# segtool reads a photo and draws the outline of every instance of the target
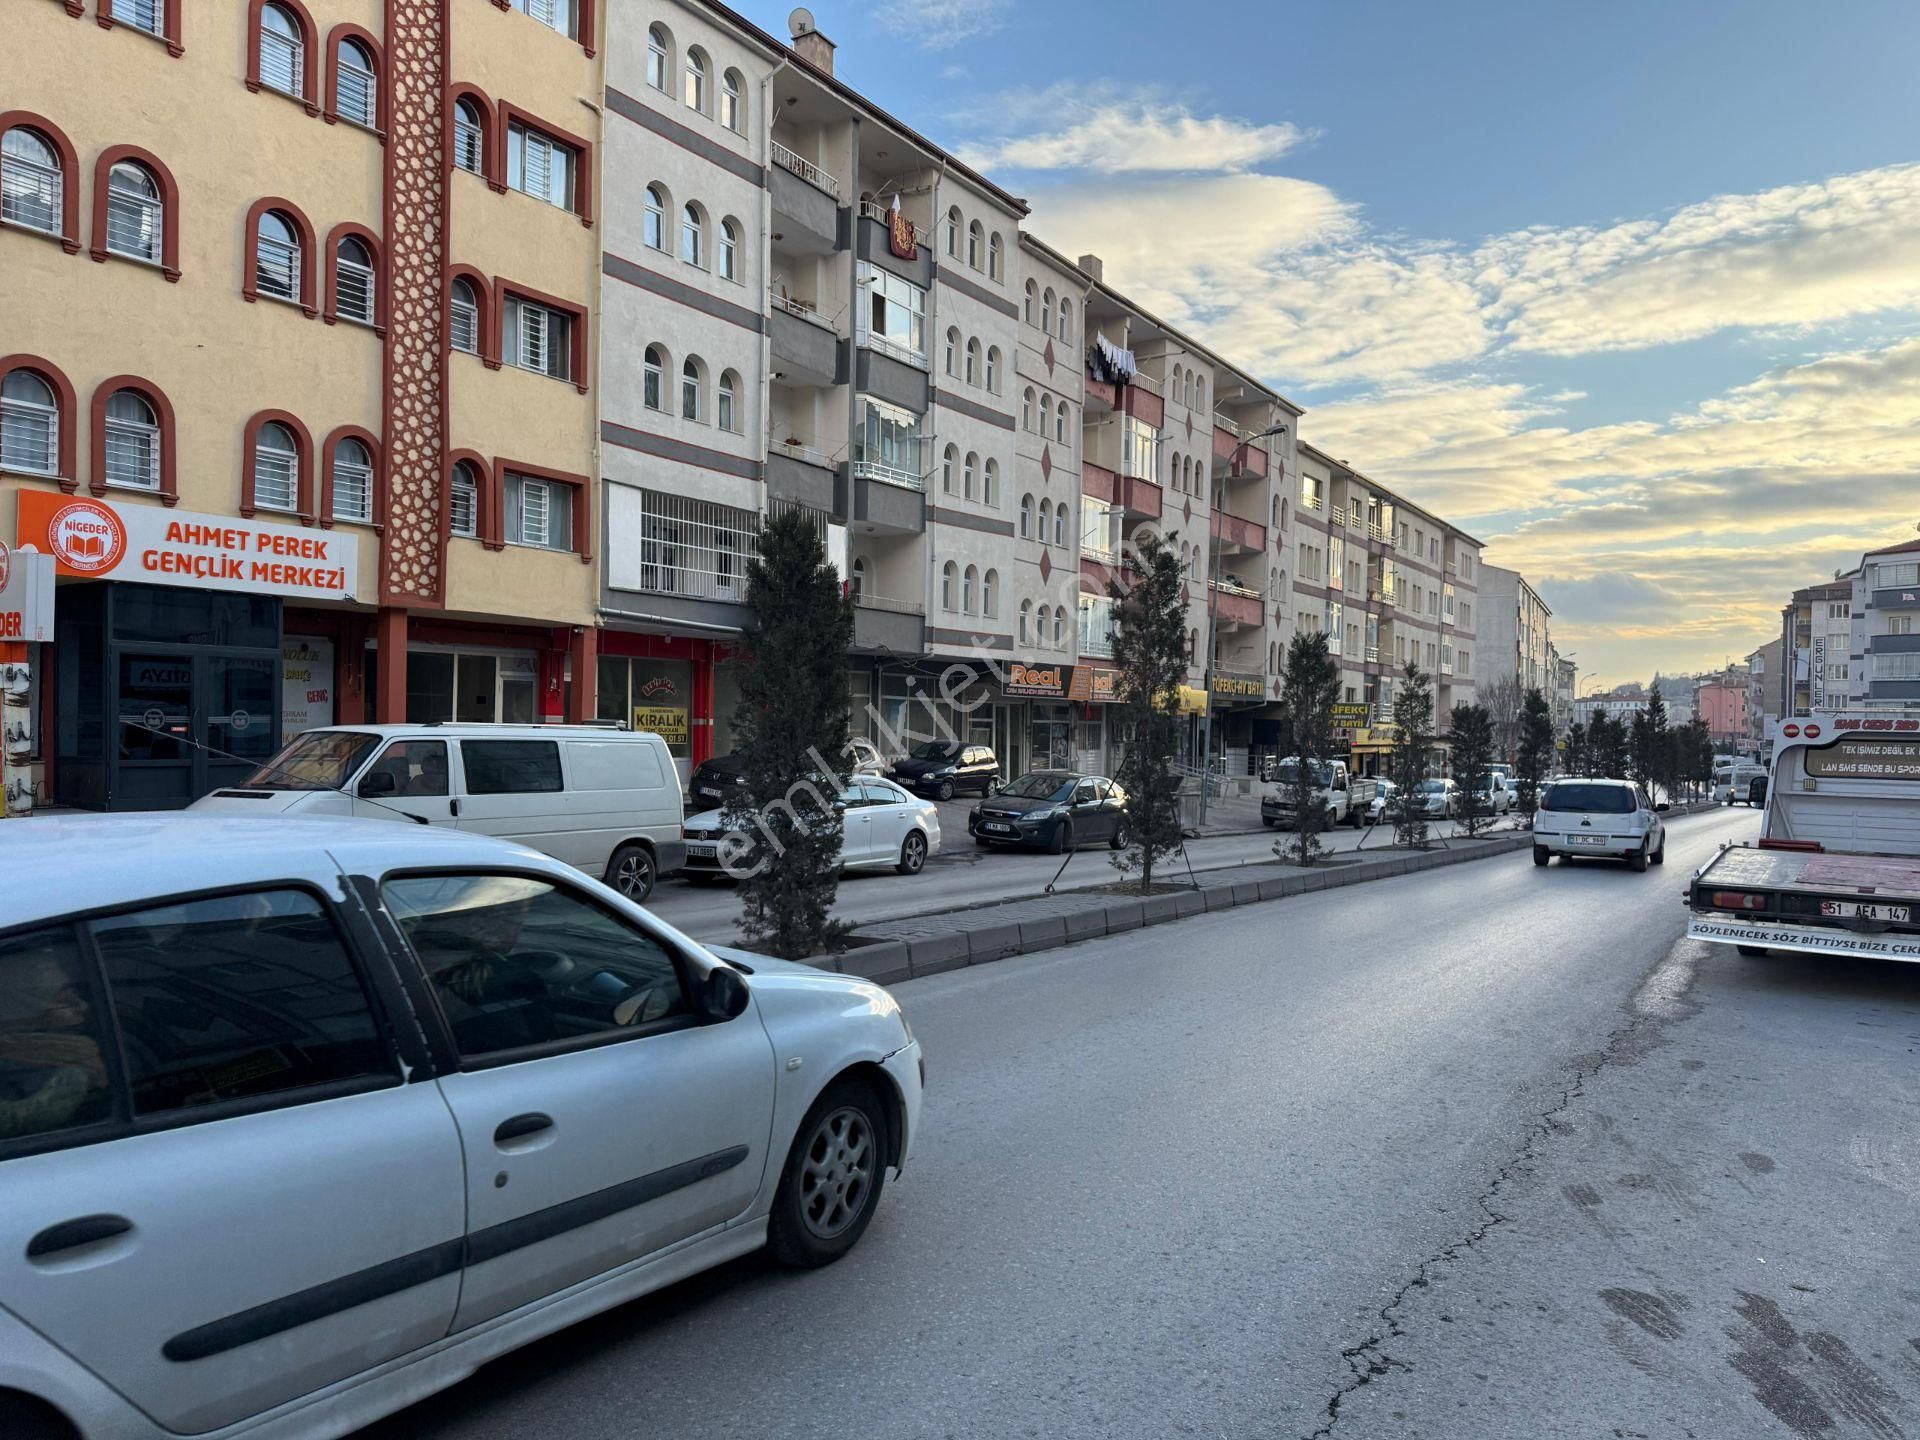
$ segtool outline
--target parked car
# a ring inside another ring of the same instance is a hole
[[[1751,804],[1750,798],[1752,781],[1757,778],[1765,779],[1767,772],[1767,766],[1747,761],[1725,766],[1715,766],[1713,798],[1716,803],[1728,805],[1737,804]]]
[[[869,775],[848,783],[835,798],[843,826],[842,869],[892,868],[909,875],[919,873],[929,856],[939,851],[942,833],[937,808],[930,802],[910,795],[889,781]],[[725,838],[730,832],[722,810],[714,809],[688,817],[682,829],[686,842],[685,878],[696,882],[728,875]]]
[[[449,827],[527,844],[613,886],[630,899],[646,900],[659,875],[675,873],[682,864],[682,794],[673,758],[659,734],[588,726],[469,723],[330,727],[304,731],[239,785],[215,790],[189,807],[192,811],[256,817],[355,816]]]
[[[1422,781],[1417,791],[1420,806],[1429,817],[1452,818],[1460,814],[1461,794],[1456,783],[1452,779],[1435,778]]]
[[[887,777],[907,789],[920,793],[931,793],[941,800],[949,800],[962,791],[976,791],[983,796],[991,795],[1000,788],[1001,778],[998,761],[992,749],[984,745],[947,741],[928,741],[916,746],[906,758],[894,764]]]
[[[1476,814],[1496,817],[1508,813],[1515,803],[1512,783],[1502,771],[1489,771],[1481,788],[1475,791],[1472,800],[1473,809]]]
[[[700,946],[611,889],[536,850],[456,830],[289,817],[271,832],[225,815],[51,817],[0,828],[0,863],[11,882],[0,934],[0,1236],[0,1436],[96,1439],[215,1433],[336,1438],[444,1388],[533,1339],[764,1246],[799,1267],[827,1264],[856,1245],[916,1138],[923,1078],[919,1046],[887,990],[851,977]]]
[[[1533,863],[1544,867],[1556,853],[1566,860],[1579,856],[1624,859],[1637,871],[1664,863],[1664,825],[1658,816],[1670,807],[1652,802],[1644,789],[1628,781],[1613,779],[1585,779],[1556,782],[1544,791],[1534,822]]]
[[[1125,794],[1119,786],[1106,778],[1052,770],[1029,772],[974,808],[968,826],[976,845],[984,849],[999,844],[1043,848],[1056,855],[1088,842],[1104,842],[1117,851],[1129,840],[1124,813]]]
[[[1398,791],[1397,785],[1391,780],[1379,779],[1376,793],[1367,810],[1367,820],[1369,824],[1380,824],[1392,820],[1394,812],[1394,797]]]
[[[746,783],[744,754],[733,752],[703,762],[692,771],[685,805],[689,814],[719,807]],[[863,737],[854,737],[849,742],[844,758],[849,776],[883,775],[887,767],[875,746]]]
[[[1342,825],[1359,828],[1377,795],[1380,782],[1371,777],[1353,776],[1346,761],[1319,759],[1312,762],[1315,785],[1329,828]],[[1276,762],[1269,771],[1271,788],[1261,796],[1260,808],[1263,824],[1269,828],[1294,828],[1295,783],[1301,763],[1297,757],[1287,757]]]

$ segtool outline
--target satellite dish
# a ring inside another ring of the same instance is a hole
[[[816,28],[814,17],[811,11],[805,7],[797,7],[790,13],[789,20],[790,34],[795,37],[814,32]]]

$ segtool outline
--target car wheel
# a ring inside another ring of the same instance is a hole
[[[972,841],[976,847],[983,850],[987,850],[992,848],[992,842],[985,838],[980,836],[975,836]]]
[[[643,902],[651,895],[657,876],[655,857],[646,847],[636,844],[627,844],[618,848],[610,859],[605,879],[607,883],[625,897],[636,902]]]
[[[1646,873],[1649,863],[1649,853],[1645,845],[1639,848],[1628,857],[1628,862],[1632,870],[1636,873]]]
[[[951,778],[940,782],[936,792],[937,798],[942,801],[949,801],[954,798],[955,788]]]
[[[1110,839],[1110,848],[1116,852],[1126,848],[1131,838],[1126,823],[1122,821],[1116,825],[1114,833]]]
[[[986,780],[983,791],[983,797],[990,797],[998,793],[1003,783],[998,775],[993,775]]]
[[[830,1086],[815,1103],[800,1126],[785,1166],[769,1217],[769,1246],[777,1259],[790,1266],[813,1268],[833,1262],[852,1248],[867,1227],[885,1184],[882,1139],[885,1132],[880,1101],[867,1084],[843,1079]]]
[[[1651,858],[1651,863],[1655,865],[1663,865],[1665,860],[1665,837],[1663,833],[1659,847],[1654,852]]]
[[[897,871],[904,875],[917,874],[923,868],[927,858],[927,838],[920,830],[911,831],[903,843],[900,858],[896,866]]]
[[[1744,957],[1754,958],[1764,956],[1767,952],[1766,947],[1741,944],[1735,947],[1738,954]]]
[[[1063,821],[1058,824],[1053,833],[1049,847],[1049,853],[1056,855],[1072,851],[1074,847],[1073,831],[1071,821]]]
[[[1550,863],[1550,852],[1543,846],[1535,845],[1532,852],[1534,866],[1545,867]]]
[[[0,1396],[0,1434],[11,1440],[77,1440],[78,1432],[50,1406],[27,1396]]]
[[[1263,816],[1262,819],[1264,825],[1270,829],[1279,829],[1279,822],[1275,819]]]

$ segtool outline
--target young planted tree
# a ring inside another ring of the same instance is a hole
[[[1180,561],[1171,535],[1162,539],[1144,528],[1135,538],[1132,548],[1139,574],[1125,591],[1109,582],[1115,602],[1114,660],[1118,670],[1116,718],[1127,745],[1116,778],[1125,795],[1124,812],[1128,843],[1112,857],[1116,868],[1139,875],[1142,894],[1150,891],[1157,863],[1182,848],[1178,800],[1180,777],[1172,766],[1183,736],[1178,692],[1187,672],[1186,634]]]
[[[1538,687],[1527,690],[1524,700],[1521,729],[1516,758],[1516,776],[1519,787],[1518,805],[1522,814],[1531,817],[1537,810],[1540,784],[1552,760],[1555,735],[1550,705]]]
[[[1576,721],[1569,725],[1565,754],[1565,773],[1572,777],[1587,773],[1589,762],[1589,729]]]
[[[1476,704],[1461,704],[1453,707],[1450,719],[1452,766],[1454,778],[1462,793],[1461,805],[1465,831],[1470,837],[1477,836],[1491,825],[1491,810],[1483,816],[1477,803],[1480,794],[1487,788],[1494,747],[1494,729],[1491,717],[1485,708]]]
[[[1396,790],[1394,801],[1395,838],[1398,843],[1425,849],[1429,830],[1419,788],[1427,775],[1433,743],[1433,704],[1431,675],[1409,660],[1393,701],[1394,747],[1390,765]]]
[[[800,959],[832,947],[850,927],[831,918],[841,867],[843,824],[837,801],[843,783],[832,767],[849,743],[846,656],[853,642],[853,611],[811,521],[799,510],[768,517],[748,572],[740,706],[735,723],[736,745],[744,760],[744,783],[724,808],[729,833],[724,856],[731,872],[742,877],[740,929],[750,942],[786,959]]]
[[[1714,756],[1715,752],[1710,730],[1704,717],[1696,716],[1677,732],[1682,738],[1682,753],[1689,781],[1696,793],[1710,785],[1713,777]]]
[[[1295,825],[1291,838],[1275,842],[1274,851],[1305,867],[1330,852],[1318,837],[1329,825],[1330,812],[1321,797],[1328,784],[1326,762],[1332,749],[1332,707],[1340,696],[1340,675],[1324,633],[1297,632],[1290,641],[1281,681],[1281,704],[1285,717],[1283,733],[1288,737],[1291,755],[1298,760],[1288,784]]]
[[[1664,699],[1657,687],[1657,676],[1656,685],[1652,688],[1646,709],[1634,717],[1632,733],[1633,761],[1633,776],[1648,792],[1650,797],[1657,799],[1657,791],[1664,787],[1669,777],[1667,763],[1669,758],[1667,709]]]

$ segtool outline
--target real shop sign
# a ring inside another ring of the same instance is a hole
[[[53,556],[60,576],[100,578],[306,599],[355,600],[358,542],[355,534],[280,525],[146,505],[122,505],[94,498],[25,490],[19,493],[18,529],[20,540]]]

